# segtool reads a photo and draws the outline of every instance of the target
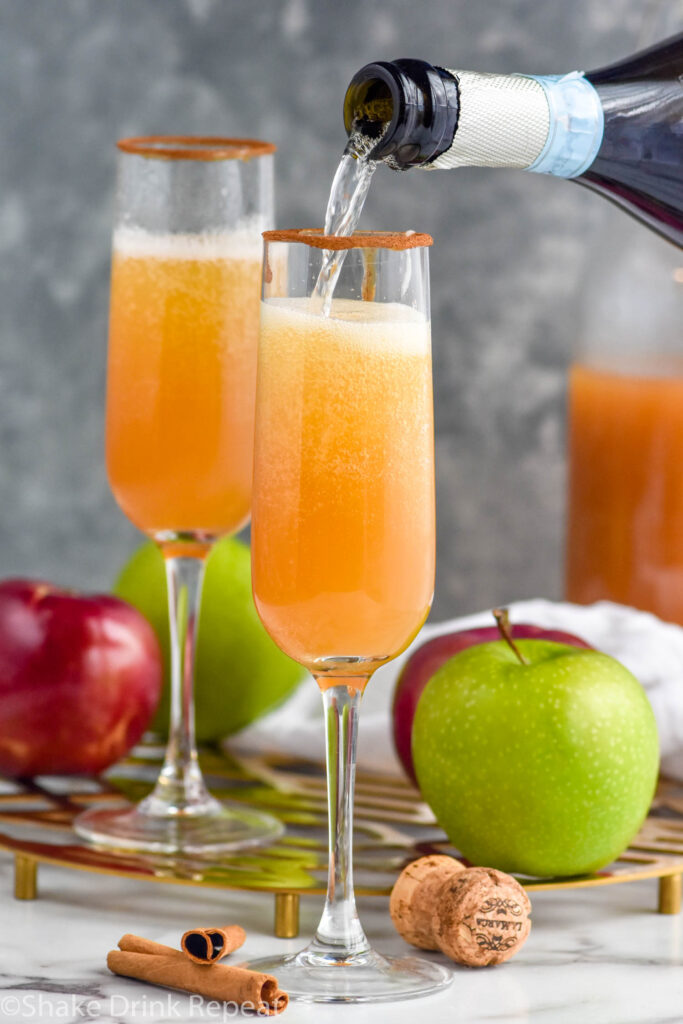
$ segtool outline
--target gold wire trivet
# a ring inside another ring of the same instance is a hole
[[[31,899],[37,896],[37,867],[41,863],[147,881],[268,892],[275,895],[275,935],[288,938],[298,933],[299,897],[303,894],[324,894],[327,868],[327,826],[325,769],[321,763],[281,756],[229,756],[215,750],[201,751],[201,764],[211,790],[218,797],[249,804],[275,814],[286,826],[286,834],[271,845],[226,855],[213,861],[174,856],[121,853],[91,847],[72,832],[73,818],[89,805],[126,798],[137,801],[151,789],[163,757],[163,747],[149,741],[103,778],[59,777],[0,781],[0,848],[14,855],[14,890],[16,898]],[[399,778],[358,770],[356,782],[354,872],[357,894],[387,896],[400,870],[414,858],[433,852],[457,855],[413,786]],[[596,874],[571,878],[519,879],[530,890],[582,887],[659,878],[659,912],[674,913],[680,911],[683,864],[683,785],[662,779],[650,815],[635,840],[616,862]]]

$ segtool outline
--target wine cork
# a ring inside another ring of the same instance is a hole
[[[504,962],[516,954],[527,939],[531,926],[531,905],[526,891],[514,878],[498,870],[481,867],[465,868],[454,858],[438,855],[421,858],[407,866],[395,884],[390,901],[390,914],[399,934],[410,943],[424,949],[439,950],[456,962],[470,966],[490,966]]]
[[[432,924],[437,947],[454,961],[472,966],[487,966],[502,963],[516,954],[528,937],[531,926],[530,914],[531,906],[527,893],[514,878],[498,870],[480,867],[468,869],[449,881],[440,892],[440,905],[434,909]]]
[[[425,950],[437,950],[432,920],[433,912],[438,900],[438,894],[443,885],[465,870],[464,866],[452,857],[444,855],[431,855],[416,860],[406,867],[393,887],[390,899],[390,914],[396,930],[409,943]]]

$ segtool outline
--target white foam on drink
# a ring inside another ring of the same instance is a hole
[[[289,332],[299,337],[311,333],[319,339],[322,333],[339,344],[370,351],[381,351],[386,355],[425,356],[430,352],[430,322],[424,314],[410,306],[395,302],[367,302],[349,299],[333,299],[326,314],[315,297],[305,298],[270,298],[262,302],[262,326],[277,332]]]
[[[120,226],[115,229],[113,236],[113,250],[116,254],[129,258],[145,259],[150,258],[190,261],[201,260],[213,261],[224,260],[239,260],[260,262],[262,258],[261,222],[247,224],[232,231],[192,233],[154,233],[138,227]]]

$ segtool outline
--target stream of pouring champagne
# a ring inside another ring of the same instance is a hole
[[[367,157],[368,147],[360,145],[356,137],[352,136],[343,154],[334,177],[325,214],[324,233],[328,235],[351,235],[357,226],[377,163]],[[325,250],[322,264],[313,294],[314,298],[322,302],[322,311],[325,316],[329,316],[335,286],[345,258],[345,252]]]

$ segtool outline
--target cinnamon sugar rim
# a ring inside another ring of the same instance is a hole
[[[263,237],[266,242],[300,242],[319,249],[332,250],[345,250],[365,248],[378,248],[394,250],[404,250],[433,245],[433,239],[430,235],[411,231],[399,232],[361,231],[348,236],[328,235],[323,234],[321,229],[291,229],[289,230],[270,230],[263,232]]]
[[[207,136],[141,136],[119,139],[116,144],[119,150],[129,154],[160,159],[189,159],[205,161],[236,159],[247,160],[251,158],[275,153],[276,145],[262,140]]]

